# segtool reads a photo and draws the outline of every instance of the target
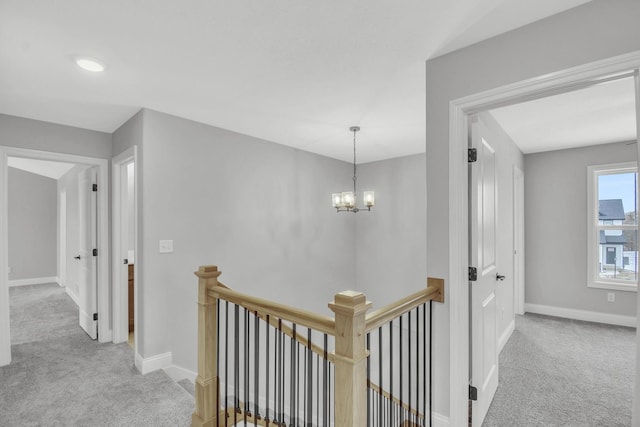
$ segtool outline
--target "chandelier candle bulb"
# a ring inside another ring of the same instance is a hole
[[[365,207],[371,207],[375,205],[375,196],[373,191],[365,191],[363,195],[363,199]]]

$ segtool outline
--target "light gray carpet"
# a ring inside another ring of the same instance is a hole
[[[174,382],[161,370],[142,376],[133,367],[133,350],[126,344],[101,344],[90,339],[77,325],[77,309],[61,288],[53,284],[10,288],[12,340],[23,341],[12,346],[12,364],[0,368],[0,425],[5,426],[189,426],[194,406],[193,397],[179,385]]]
[[[500,356],[499,387],[484,423],[484,427],[529,426],[631,426],[631,419],[635,357],[635,329],[529,314],[516,317],[516,329]]]

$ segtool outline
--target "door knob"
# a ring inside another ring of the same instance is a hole
[[[80,255],[76,256],[75,255],[74,259],[79,260],[81,259]]]
[[[500,275],[498,272],[496,275],[496,281],[504,281],[505,277],[504,275]]]

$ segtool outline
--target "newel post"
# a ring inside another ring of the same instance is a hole
[[[365,315],[372,303],[367,302],[364,294],[352,291],[345,291],[335,295],[334,302],[329,304],[329,307],[335,314],[335,427],[365,427],[367,420],[367,378],[366,365],[368,354],[366,347],[365,331],[366,323]]]
[[[217,278],[221,273],[216,266],[201,266],[195,274],[198,278],[198,373],[195,383],[195,411],[192,416],[192,427],[198,427],[205,426],[209,427],[218,426],[219,404],[219,381],[217,367],[218,350],[217,345],[218,340],[216,323],[217,319],[217,298],[208,295],[208,289],[214,288],[217,284]]]

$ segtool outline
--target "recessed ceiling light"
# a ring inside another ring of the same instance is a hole
[[[101,62],[95,59],[86,57],[78,57],[75,61],[77,65],[85,70],[92,72],[101,72],[105,70],[105,65]]]

